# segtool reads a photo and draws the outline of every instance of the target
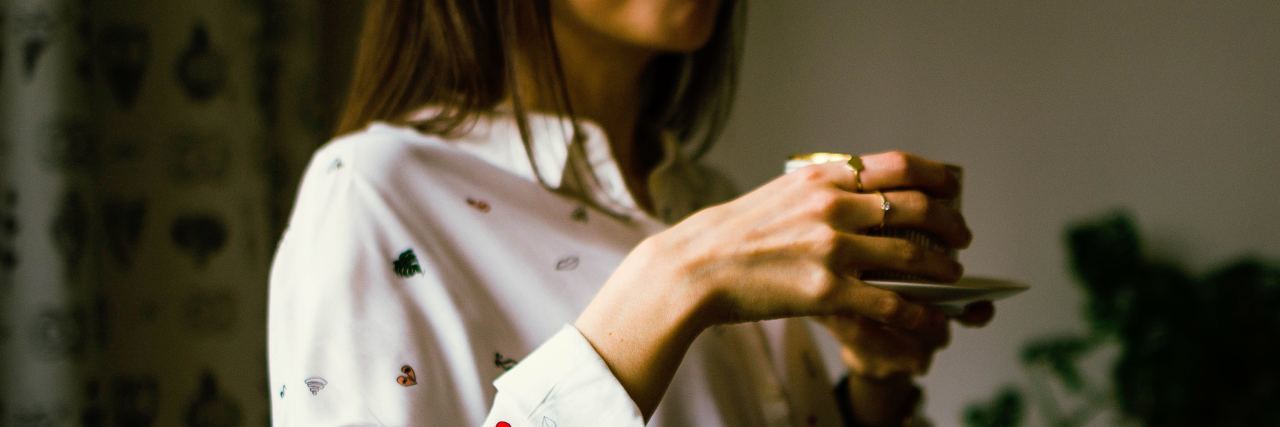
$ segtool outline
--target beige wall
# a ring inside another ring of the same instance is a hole
[[[1000,304],[994,325],[979,331],[959,331],[928,377],[928,414],[941,425],[957,425],[964,403],[989,396],[999,384],[1025,381],[1016,359],[1017,346],[1027,338],[1048,332],[1081,330],[1080,296],[1067,271],[1061,235],[1067,222],[1122,207],[1135,213],[1154,253],[1185,263],[1197,271],[1250,251],[1280,260],[1280,40],[1280,1],[1213,2],[1079,1],[1075,2],[915,1],[753,1],[740,97],[727,135],[710,159],[746,187],[776,176],[787,153],[818,150],[870,152],[899,148],[966,166],[965,212],[977,237],[973,248],[961,255],[970,272],[1012,277],[1032,282],[1033,291]]]

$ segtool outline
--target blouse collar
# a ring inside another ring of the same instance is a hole
[[[537,173],[550,188],[570,190],[590,198],[601,207],[621,216],[649,215],[641,209],[629,189],[603,128],[591,120],[578,118],[577,125],[579,147],[574,147],[574,121],[556,114],[533,112],[526,113],[530,134],[532,155],[527,157],[515,113],[508,108],[499,108],[493,111],[481,113],[474,122],[460,129],[458,133],[444,138],[451,145],[521,177],[536,182],[534,168],[528,160],[531,156],[537,163]],[[659,140],[662,159],[645,181],[656,208],[663,204],[662,188],[655,188],[656,179],[677,169],[685,160],[680,144],[670,133],[664,132]],[[566,169],[577,168],[579,176],[590,177],[584,183],[566,182]],[[425,109],[413,114],[414,119],[433,116],[435,109]]]

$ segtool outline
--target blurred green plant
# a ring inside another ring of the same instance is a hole
[[[1070,226],[1066,235],[1073,270],[1086,295],[1087,332],[1081,335],[1065,334],[1038,338],[1023,345],[1020,360],[1030,373],[1030,391],[1006,385],[992,399],[967,406],[963,419],[969,427],[1018,426],[1023,420],[1025,395],[1031,397],[1046,425],[1065,427],[1085,425],[1095,414],[1109,409],[1138,424],[1154,426],[1241,426],[1280,425],[1280,324],[1280,267],[1251,256],[1229,262],[1201,277],[1193,277],[1175,265],[1145,257],[1136,227],[1128,215],[1120,213]],[[1118,349],[1109,387],[1092,384],[1079,369],[1081,359],[1097,351],[1102,345]],[[1068,411],[1061,407],[1058,396],[1081,402]],[[1062,392],[1055,396],[1051,386],[1056,385]]]

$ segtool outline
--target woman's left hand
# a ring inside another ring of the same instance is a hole
[[[934,354],[949,343],[949,320],[939,312],[934,312],[927,327],[914,330],[893,328],[865,317],[831,316],[822,317],[821,321],[842,345],[842,359],[850,370],[850,374],[864,378],[882,380],[897,376],[919,376],[927,372]],[[963,325],[974,327],[984,326],[994,315],[994,306],[989,302],[983,301],[966,305],[964,313],[954,319]]]
[[[828,316],[819,319],[842,345],[842,359],[849,369],[847,402],[858,425],[872,426],[905,425],[904,420],[911,415],[918,395],[918,389],[912,385],[912,377],[923,375],[928,370],[934,354],[948,344],[950,321],[937,310],[931,310],[928,326],[913,330],[894,328],[866,317]],[[994,316],[994,307],[988,300],[967,305],[964,312],[954,319],[966,326],[977,327],[987,324]]]

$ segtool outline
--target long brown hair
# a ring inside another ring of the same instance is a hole
[[[531,138],[524,103],[514,89],[516,45],[538,54],[528,55],[537,86],[548,89],[558,113],[576,120],[568,98],[558,53],[551,30],[548,0],[370,0],[367,4],[351,86],[336,132],[340,134],[356,131],[376,120],[414,126],[424,133],[449,135],[509,97],[528,153]],[[745,0],[727,0],[721,5],[714,34],[705,46],[689,54],[662,54],[650,62],[642,79],[646,95],[637,131],[637,140],[653,138],[660,131],[672,132],[683,144],[696,144],[689,152],[695,159],[706,153],[726,123],[736,85],[745,17]],[[409,112],[428,105],[438,108],[436,115],[426,119],[410,121]]]

